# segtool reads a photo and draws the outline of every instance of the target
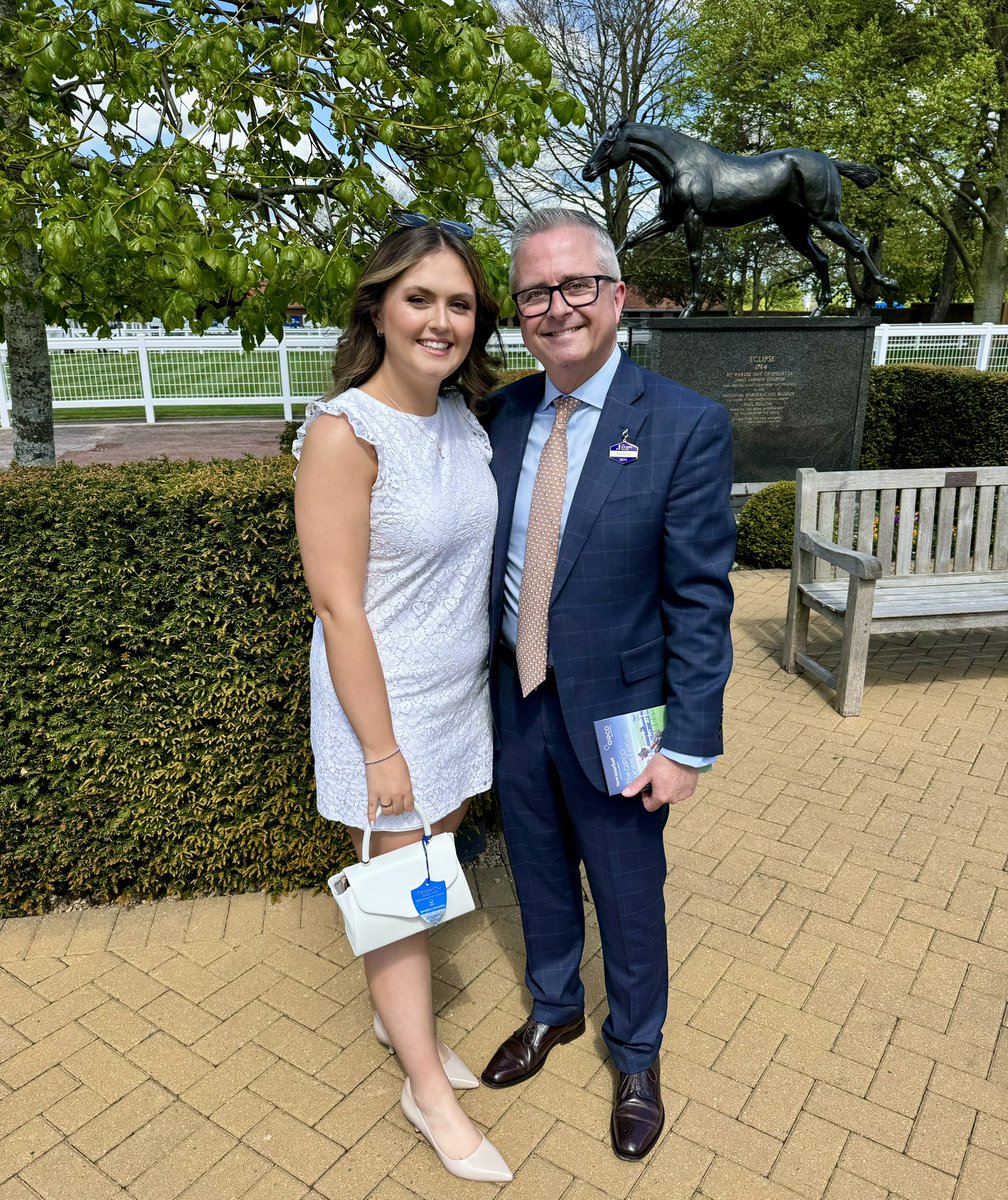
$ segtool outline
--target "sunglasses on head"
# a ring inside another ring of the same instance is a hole
[[[421,228],[431,225],[435,225],[443,231],[460,238],[468,240],[473,237],[474,229],[470,223],[448,219],[437,220],[422,213],[399,209],[390,212],[389,217],[397,225],[409,228]]]

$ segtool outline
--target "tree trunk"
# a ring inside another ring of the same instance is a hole
[[[760,268],[754,268],[752,276],[752,295],[750,308],[750,312],[753,316],[759,313],[761,304],[763,299],[762,280],[762,274]]]
[[[868,316],[874,312],[874,297],[867,295],[864,290],[863,274],[858,272],[858,266],[851,255],[847,254],[845,258],[845,277],[851,292],[853,302],[854,316]]]
[[[855,302],[855,315],[862,316],[872,315],[875,311],[875,301],[881,297],[882,291],[865,269],[855,262],[852,256],[848,252],[845,256],[845,274]],[[866,244],[869,256],[875,264],[880,265],[885,231],[876,228],[867,239]]]
[[[40,272],[39,254],[36,246],[20,247],[20,265],[26,281],[30,282],[33,290],[29,294],[9,293],[3,307],[4,328],[6,333],[10,382],[14,461],[20,465],[54,465],[55,457],[51,378],[44,312],[35,290]]]
[[[758,314],[762,295],[762,266],[760,262],[760,254],[758,249],[754,249],[751,274],[752,284],[752,294],[750,312],[754,315]]]
[[[952,230],[945,229],[946,239],[942,267],[934,297],[930,321],[937,323],[945,321],[954,298],[960,271],[966,269],[972,280],[973,266],[962,258],[959,247],[969,239],[971,229],[977,220],[974,205],[978,198],[975,180],[965,176],[953,197],[949,208]]]
[[[728,274],[728,288],[726,300],[726,306],[730,315],[735,316],[744,313],[746,294],[748,283],[749,257],[746,248],[739,248],[738,253],[738,279],[735,278],[735,270],[730,268]]]
[[[996,149],[995,160],[1002,173],[993,178],[986,188],[980,255],[973,281],[974,305],[973,323],[980,324],[985,322],[1000,323],[1008,280],[1008,262],[1006,258],[1006,224],[1008,220],[1008,123],[1008,112],[1001,112],[995,143]]]
[[[1008,187],[1004,180],[988,188],[987,216],[982,233],[981,251],[974,281],[974,302],[973,323],[980,324],[985,322],[1000,323],[1008,279],[1006,267],[1006,249],[1005,224],[1008,219]]]
[[[941,323],[946,320],[954,296],[958,278],[959,256],[952,239],[947,237],[938,288],[935,297],[930,318],[930,322]]]
[[[611,214],[610,234],[615,245],[619,246],[626,239],[628,231],[630,214],[629,179],[629,165],[621,168],[616,172],[613,184],[610,210]]]
[[[17,250],[7,250],[6,263],[19,283],[7,290],[3,299],[3,321],[9,369],[14,461],[22,465],[52,465],[55,461],[51,381],[44,313],[37,285],[41,273],[35,210],[14,202],[15,215],[0,226],[0,241]],[[15,181],[21,177],[21,168],[7,161],[9,156],[16,158],[35,144],[27,119],[10,100],[20,85],[20,68],[5,66],[0,72],[0,172]],[[21,19],[15,0],[0,0],[0,22],[16,22]]]

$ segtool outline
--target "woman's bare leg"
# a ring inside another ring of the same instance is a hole
[[[460,1106],[443,1069],[434,1027],[428,933],[422,932],[363,955],[370,996],[410,1081],[412,1093],[442,1151],[450,1158],[465,1158],[477,1148],[482,1136]],[[372,832],[370,851],[373,856],[419,840],[419,831],[401,834]],[[431,827],[433,832],[455,831],[464,816],[465,805]],[[360,857],[363,831],[350,829],[355,848]]]

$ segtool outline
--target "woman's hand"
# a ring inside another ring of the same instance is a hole
[[[401,751],[384,761],[365,766],[368,795],[368,822],[373,827],[379,814],[386,816],[398,815],[414,810],[414,800],[410,772]]]

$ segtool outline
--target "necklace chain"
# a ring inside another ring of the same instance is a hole
[[[433,441],[438,450],[440,457],[444,458],[444,450],[442,439],[430,429],[428,428],[420,414],[410,412],[402,408],[393,398],[376,380],[373,379],[369,381],[395,409],[401,413],[414,419],[415,424]],[[440,416],[441,410],[439,402],[435,415]]]

